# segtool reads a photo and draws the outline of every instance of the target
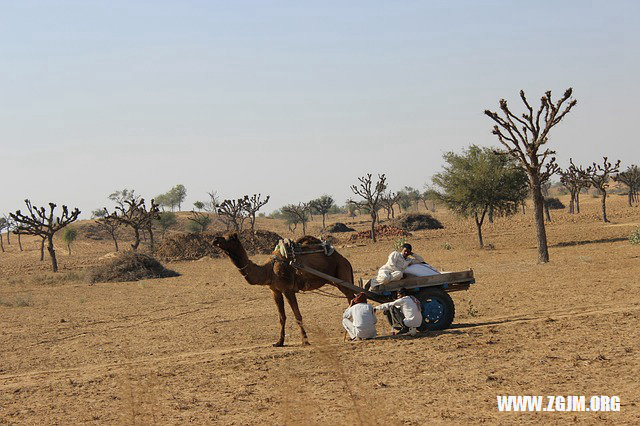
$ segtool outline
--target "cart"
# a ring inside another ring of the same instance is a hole
[[[442,272],[436,275],[420,277],[407,277],[400,280],[378,286],[373,289],[365,289],[364,283],[360,279],[360,286],[336,278],[294,261],[289,264],[295,268],[325,279],[338,287],[347,288],[355,293],[364,292],[368,298],[380,303],[384,303],[394,300],[396,292],[402,288],[406,289],[420,301],[424,320],[420,331],[447,329],[452,324],[455,314],[455,307],[453,301],[448,293],[456,291],[468,290],[470,286],[476,282],[472,269],[456,272]]]

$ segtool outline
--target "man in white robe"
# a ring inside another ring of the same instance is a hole
[[[367,303],[366,295],[361,293],[351,301],[350,307],[345,310],[343,316],[343,325],[349,336],[352,340],[359,339],[368,339],[376,337],[376,325],[377,319],[372,305]]]
[[[387,313],[391,320],[392,326],[396,329],[398,334],[407,333],[412,336],[418,333],[417,328],[421,326],[423,320],[420,301],[413,296],[408,294],[405,289],[398,290],[398,298],[394,301],[382,304],[373,308],[377,311],[382,311]]]
[[[389,255],[387,263],[379,269],[376,279],[371,281],[371,287],[372,289],[379,285],[402,279],[405,269],[411,265],[422,263],[424,260],[421,256],[412,252],[412,246],[409,244],[404,244],[399,251],[394,251]]]

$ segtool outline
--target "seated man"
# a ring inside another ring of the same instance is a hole
[[[418,299],[408,294],[406,290],[403,288],[398,291],[396,300],[391,302],[385,303],[375,307],[375,311],[383,311],[390,319],[393,329],[398,330],[397,334],[407,333],[412,336],[417,334],[417,329],[422,323],[421,305]]]
[[[365,293],[360,293],[350,302],[350,307],[346,309],[343,315],[343,325],[352,340],[359,339],[365,339],[374,338],[376,335],[376,327],[375,325],[377,321],[372,305],[367,303],[367,299]]]
[[[400,251],[394,251],[389,255],[387,263],[379,269],[376,279],[371,281],[371,288],[374,288],[379,285],[402,279],[405,269],[411,265],[423,263],[424,259],[420,256],[412,252],[412,246],[409,244],[403,244]]]

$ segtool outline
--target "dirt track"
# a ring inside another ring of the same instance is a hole
[[[499,220],[487,227],[485,239],[496,250],[476,250],[474,227],[443,212],[434,213],[446,229],[414,232],[413,247],[433,265],[451,270],[474,267],[478,283],[471,291],[453,293],[457,311],[454,327],[439,333],[352,343],[343,342],[340,317],[346,301],[313,294],[300,295],[299,301],[312,346],[303,348],[295,321],[288,321],[287,347],[271,348],[277,336],[277,315],[268,288],[248,286],[226,258],[168,264],[183,276],[142,282],[88,285],[79,278],[80,270],[111,249],[109,242],[80,241],[72,257],[59,250],[63,272],[54,277],[37,261],[36,242],[25,242],[28,251],[20,254],[14,241],[0,258],[0,423],[204,423],[243,424],[283,423],[396,424],[508,422],[522,423],[592,421],[640,423],[640,393],[636,385],[640,372],[640,248],[622,240],[640,224],[640,209],[626,209],[621,196],[610,201],[611,225],[595,221],[597,200],[584,199],[584,213],[577,217],[555,212],[549,231],[552,263],[537,266],[531,219],[528,215]],[[498,413],[496,394],[557,395],[619,395],[623,404],[619,413]],[[391,249],[391,239],[374,244],[346,246],[338,250],[353,263],[356,276],[372,275]],[[259,224],[288,237],[284,226],[265,220]],[[390,328],[379,320],[378,332],[388,334]],[[253,257],[260,263],[266,256]]]

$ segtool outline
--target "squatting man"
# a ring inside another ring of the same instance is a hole
[[[373,338],[377,335],[375,325],[377,321],[374,311],[383,311],[389,319],[396,334],[408,333],[411,335],[415,335],[422,322],[422,316],[420,302],[413,296],[408,294],[405,288],[398,291],[396,300],[374,307],[367,303],[366,295],[362,292],[352,300],[349,307],[343,314],[343,325],[352,340]],[[430,275],[437,272],[423,261],[422,257],[412,252],[412,246],[408,244],[403,244],[400,251],[394,251],[389,255],[387,263],[381,267],[376,278],[370,284],[372,288],[394,281],[402,279],[405,271],[409,266],[420,264],[425,267],[425,274],[421,270],[418,275]]]
[[[385,313],[389,319],[394,329],[394,334],[402,334],[407,333],[412,336],[416,335],[423,319],[419,301],[413,296],[408,294],[406,290],[403,288],[397,292],[397,299],[391,302],[385,303],[375,307],[368,303],[365,293],[358,294],[351,302],[349,307],[344,311],[343,318],[343,325],[351,340],[371,339],[376,337],[376,327],[377,319],[375,315],[375,311],[381,311]]]

